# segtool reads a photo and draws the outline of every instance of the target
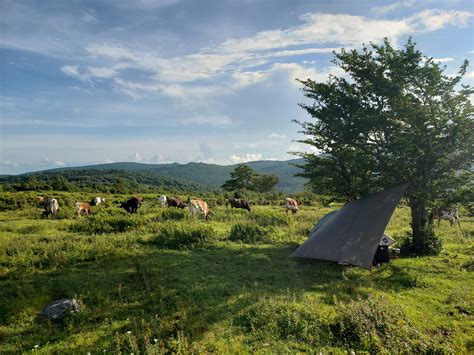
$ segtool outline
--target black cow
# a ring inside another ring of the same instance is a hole
[[[132,213],[136,213],[138,208],[140,207],[143,202],[143,198],[141,197],[134,197],[121,204],[120,207],[125,209],[127,212]]]
[[[238,208],[245,209],[249,211],[251,211],[249,203],[245,200],[244,199],[230,198],[229,201],[232,208]]]
[[[168,197],[167,200],[168,207],[177,207],[182,209],[186,207],[186,205],[181,199],[173,197]]]

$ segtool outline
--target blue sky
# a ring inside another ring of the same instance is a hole
[[[454,73],[465,58],[473,60],[473,1],[420,1],[410,0],[392,1],[208,0],[166,0],[36,1],[0,0],[0,80],[0,113],[1,117],[0,173],[15,173],[57,167],[123,161],[158,163],[200,161],[219,164],[230,164],[253,160],[293,158],[287,151],[309,149],[294,142],[298,137],[298,128],[291,119],[310,119],[297,104],[304,99],[295,78],[326,80],[329,74],[343,74],[331,62],[333,49],[358,48],[364,43],[380,41],[388,36],[394,44],[402,45],[410,35],[425,54],[432,56],[445,65],[447,73]],[[470,67],[465,83],[473,84],[474,74]]]

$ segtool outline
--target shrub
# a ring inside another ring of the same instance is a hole
[[[265,243],[270,241],[269,235],[270,229],[262,227],[256,224],[252,223],[237,223],[232,226],[229,236],[229,240],[236,242],[241,242],[251,244]]]
[[[200,246],[212,240],[214,236],[214,230],[209,226],[192,226],[184,224],[176,224],[166,223],[161,226],[159,230],[159,234],[152,239],[152,243],[165,248],[174,249],[192,249],[198,246]]]
[[[238,316],[234,320],[234,324],[243,328],[246,332],[250,333],[259,340],[267,340],[272,337],[285,341],[293,341],[302,342],[314,346],[319,345],[326,329],[319,317],[311,308],[304,305],[269,302],[264,302],[253,306]]]
[[[385,352],[387,348],[396,353],[400,352],[405,353],[448,352],[452,351],[444,338],[435,334],[431,336],[422,335],[411,323],[404,312],[399,306],[394,304],[386,297],[370,297],[366,300],[359,299],[348,303],[337,302],[338,314],[330,327],[335,342],[348,348],[375,353]]]
[[[288,220],[285,214],[267,210],[253,210],[249,216],[251,220],[264,227],[269,226],[282,226],[288,224]]]
[[[185,219],[186,215],[186,214],[185,210],[174,208],[168,208],[166,209],[162,209],[160,217],[159,215],[159,220],[163,221],[174,220],[181,220]]]
[[[421,238],[414,239],[409,233],[402,242],[400,247],[402,255],[437,255],[441,252],[442,246],[442,241],[434,233],[431,229],[425,230],[425,235]]]
[[[140,226],[144,225],[146,221],[140,215],[129,215],[124,211],[117,210],[112,213],[102,213],[100,212],[87,217],[83,216],[80,221],[77,222],[70,227],[71,231],[88,234],[120,233],[139,228]]]

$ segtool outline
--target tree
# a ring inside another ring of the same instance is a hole
[[[445,75],[445,68],[416,49],[411,39],[400,49],[394,49],[387,39],[380,45],[372,44],[359,50],[342,50],[335,55],[334,63],[345,71],[346,75],[341,77],[332,76],[324,83],[309,80],[300,80],[304,94],[312,102],[300,104],[315,120],[310,122],[294,121],[299,124],[305,137],[298,141],[316,147],[323,154],[295,153],[305,158],[302,176],[309,178],[310,186],[318,192],[330,193],[350,199],[365,195],[376,190],[407,182],[411,183],[406,194],[411,211],[412,243],[413,251],[420,254],[430,252],[424,247],[433,234],[427,222],[427,207],[450,186],[449,182],[463,169],[468,169],[472,166],[473,126],[473,107],[468,97],[474,92],[470,86],[460,84],[469,63],[465,61],[455,76]]]
[[[221,188],[228,191],[238,191],[244,189],[260,192],[267,192],[272,190],[279,181],[278,177],[274,175],[263,174],[259,174],[254,170],[246,165],[239,165],[230,173],[231,179],[225,181]]]
[[[264,174],[257,174],[252,177],[250,189],[254,191],[261,192],[259,193],[269,192],[278,184],[279,180],[279,179],[276,175]]]
[[[256,172],[252,169],[246,165],[239,165],[230,173],[231,179],[225,181],[221,188],[228,191],[240,190],[248,187],[253,176]]]

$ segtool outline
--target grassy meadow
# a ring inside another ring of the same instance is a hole
[[[203,352],[347,351],[394,352],[474,352],[474,218],[461,213],[461,231],[444,220],[436,231],[443,241],[443,250],[439,256],[397,259],[370,271],[329,262],[293,260],[288,257],[306,238],[317,219],[339,206],[325,206],[317,201],[302,206],[297,214],[286,216],[282,205],[254,205],[252,212],[234,209],[209,201],[214,214],[207,223],[200,219],[189,219],[185,210],[157,207],[157,195],[144,195],[145,203],[136,215],[130,216],[116,206],[129,195],[103,195],[107,201],[105,205],[93,207],[93,216],[76,217],[72,206],[75,201],[87,201],[93,196],[85,193],[47,193],[59,199],[60,211],[57,221],[41,218],[41,209],[34,206],[34,196],[17,193],[2,193],[3,210],[0,214],[0,353],[30,352],[54,353],[75,352],[79,353],[120,352],[128,353]],[[79,301],[82,310],[60,322],[50,322],[39,315],[46,304],[56,299],[72,297]],[[409,208],[400,205],[391,220],[386,232],[400,242],[409,231]]]

